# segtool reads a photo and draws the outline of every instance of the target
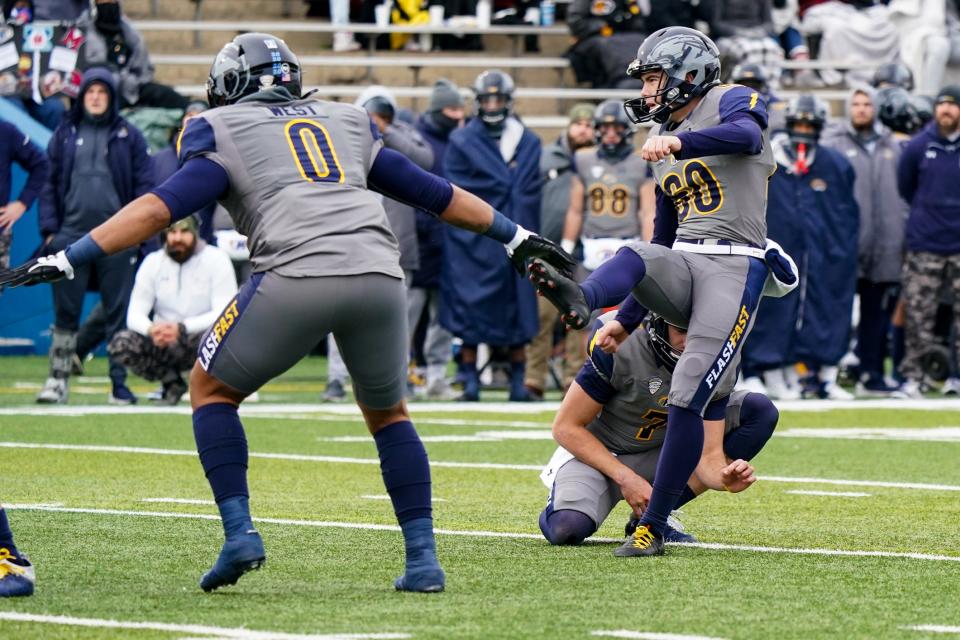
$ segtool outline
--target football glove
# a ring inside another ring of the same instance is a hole
[[[67,257],[65,251],[61,250],[57,254],[38,258],[12,269],[0,271],[0,286],[32,286],[37,284],[54,282],[63,278],[74,279],[74,270]]]
[[[529,233],[517,247],[512,250],[508,247],[508,253],[515,268],[521,276],[527,276],[527,264],[532,260],[539,259],[553,266],[564,276],[571,277],[576,263],[572,257],[558,245],[552,241],[535,234]]]

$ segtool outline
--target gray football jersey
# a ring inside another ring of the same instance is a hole
[[[198,156],[206,157],[223,167],[229,176],[229,189],[220,201],[230,213],[238,231],[248,238],[254,272],[271,271],[287,277],[301,277],[379,273],[402,278],[397,241],[391,231],[379,195],[367,190],[367,175],[383,143],[365,111],[353,105],[308,99],[278,102],[249,101],[209,110],[189,121],[178,144],[181,163]]]
[[[660,364],[650,345],[650,338],[645,328],[641,327],[633,332],[612,356],[598,351],[591,338],[588,357],[584,367],[589,367],[611,387],[614,393],[591,423],[586,428],[611,451],[618,454],[638,453],[662,446],[666,434],[668,397],[672,380],[672,372]],[[727,430],[739,426],[739,406],[742,399],[738,395],[735,412],[728,409],[726,416]],[[730,395],[730,403],[734,402],[736,394],[731,394],[731,383],[719,392],[715,399]],[[617,314],[613,311],[601,316],[596,327],[613,319]]]
[[[776,168],[767,128],[762,132],[762,150],[756,155],[738,154],[718,155],[679,160],[671,156],[652,165],[654,175],[663,193],[673,201],[678,215],[677,239],[721,239],[764,247],[766,235],[766,213],[768,180]],[[672,130],[667,122],[652,130],[654,135],[672,135],[712,127],[721,123],[721,112],[758,110],[766,115],[763,101],[757,93],[740,85],[721,85],[710,90],[684,121]]]
[[[631,238],[641,236],[641,227],[638,215],[639,188],[647,174],[647,164],[637,152],[619,160],[600,157],[597,147],[576,151],[575,164],[579,178],[584,186],[584,198],[582,235],[591,238]]]

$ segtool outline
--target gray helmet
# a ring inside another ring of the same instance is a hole
[[[891,86],[901,87],[908,92],[913,91],[914,85],[914,80],[912,72],[905,64],[898,62],[892,62],[881,65],[877,68],[871,82],[872,86],[879,89]]]
[[[742,63],[735,67],[730,77],[730,82],[737,84],[741,84],[757,91],[761,94],[766,95],[769,89],[767,76],[762,66],[755,63]]]
[[[712,40],[699,31],[684,27],[668,27],[655,32],[645,39],[638,50],[637,57],[628,67],[627,75],[640,80],[644,74],[654,71],[663,71],[665,76],[656,95],[627,100],[624,104],[627,114],[634,123],[639,123],[651,120],[660,123],[666,122],[670,114],[686,105],[694,98],[702,95],[720,82],[720,58],[718,48]],[[646,103],[647,98],[657,98],[661,104],[651,110]]]
[[[606,100],[596,107],[593,116],[593,123],[595,131],[595,142],[606,155],[619,155],[622,149],[633,145],[631,141],[635,131],[632,123],[625,112],[623,103],[617,100]],[[606,124],[621,125],[624,129],[620,142],[614,145],[603,145],[601,127]]]
[[[812,94],[800,94],[790,101],[785,111],[786,129],[792,143],[803,143],[814,146],[818,141],[822,130],[827,121],[828,115],[827,105],[818,98]],[[799,123],[809,123],[815,128],[815,133],[799,133],[794,130],[795,125]]]
[[[473,84],[473,90],[476,96],[478,116],[487,126],[498,126],[511,114],[513,102],[514,82],[510,75],[498,69],[489,69],[478,75]],[[487,111],[482,106],[483,99],[489,96],[498,96],[506,98],[505,105],[499,109]]]
[[[299,60],[282,39],[266,33],[247,33],[238,36],[224,46],[215,58],[206,84],[209,104],[214,107],[232,104],[244,97],[271,87],[284,87],[296,98],[301,97],[301,77]]]

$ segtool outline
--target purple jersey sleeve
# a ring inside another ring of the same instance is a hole
[[[719,107],[721,124],[696,131],[688,131],[676,134],[683,144],[678,159],[685,159],[715,155],[723,155],[739,153],[756,154],[762,150],[762,131],[767,127],[768,119],[765,104],[759,93],[743,86],[734,86],[721,97]]]
[[[601,404],[607,404],[617,391],[612,384],[614,358],[612,354],[607,354],[601,349],[595,347],[594,340],[597,332],[603,325],[603,321],[597,320],[594,324],[589,339],[588,356],[576,377],[576,381],[592,399]]]

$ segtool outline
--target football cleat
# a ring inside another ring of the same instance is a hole
[[[685,532],[684,528],[681,522],[671,515],[664,529],[664,542],[675,543],[694,543],[699,542],[694,535]],[[634,533],[640,521],[639,518],[631,517],[625,525],[625,536],[629,537]]]
[[[45,382],[44,386],[37,396],[35,401],[40,404],[66,404],[69,396],[67,379],[48,377]]]
[[[394,584],[396,590],[401,591],[429,593],[442,592],[445,586],[445,573],[439,566],[435,566],[406,572],[403,576],[397,578]]]
[[[265,551],[262,539],[257,531],[251,529],[243,535],[232,538],[226,540],[215,564],[201,579],[200,586],[205,592],[210,592],[220,587],[235,584],[244,573],[261,568],[265,562]]]
[[[329,381],[322,397],[323,402],[342,402],[346,400],[346,392],[344,388],[343,383],[339,380],[334,379]]]
[[[582,329],[586,327],[589,321],[591,312],[580,286],[573,280],[565,276],[558,269],[547,263],[535,258],[528,267],[529,278],[540,294],[549,300],[558,310],[565,325],[571,329]]]
[[[35,580],[35,573],[33,565],[24,557],[15,558],[7,548],[0,548],[0,597],[21,597],[33,595]]]
[[[657,535],[645,524],[640,524],[633,533],[624,543],[614,551],[614,555],[618,557],[651,556],[658,556],[664,554],[664,540],[663,536]]]

